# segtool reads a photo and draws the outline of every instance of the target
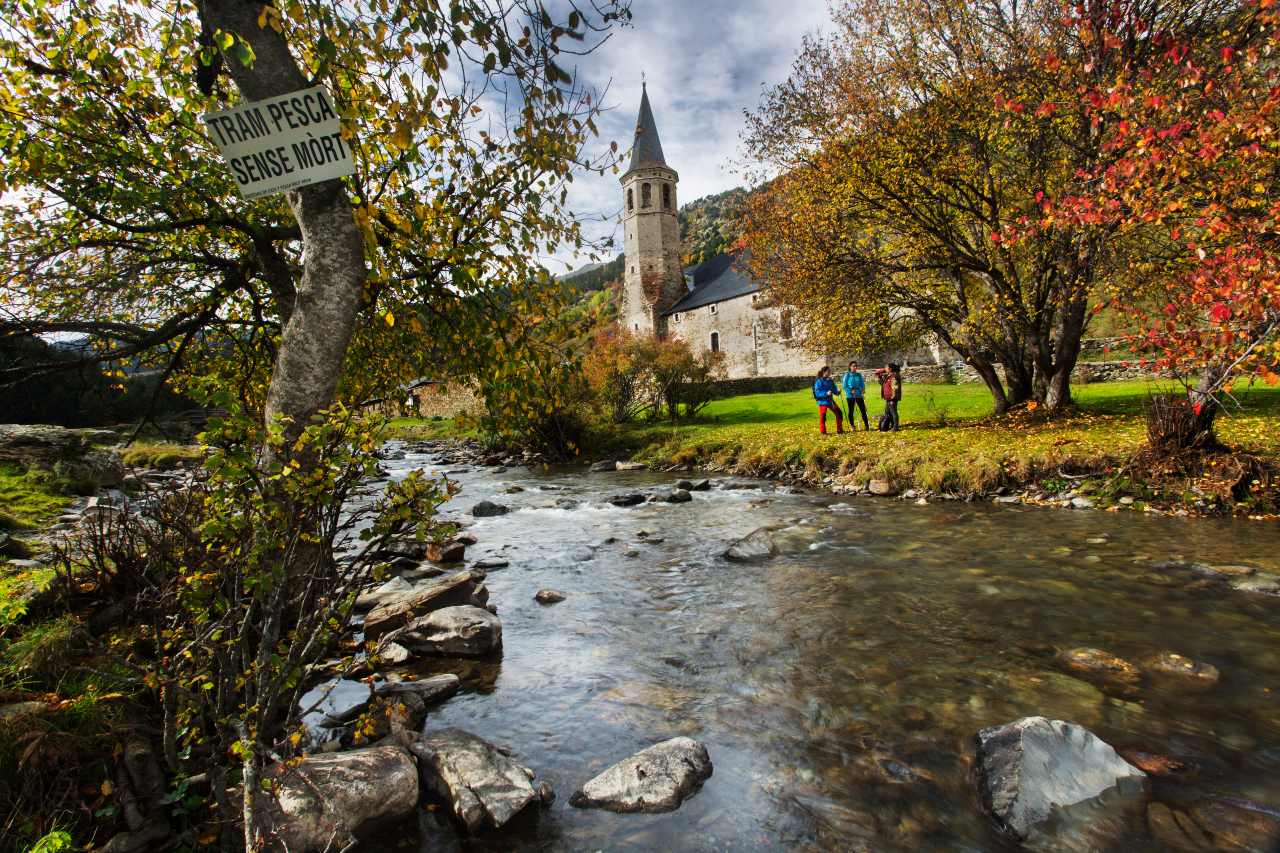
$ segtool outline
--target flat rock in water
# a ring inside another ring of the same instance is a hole
[[[1135,683],[1141,679],[1141,671],[1131,663],[1105,651],[1092,648],[1078,648],[1059,652],[1058,659],[1064,667],[1073,672],[1086,676],[1129,684]]]
[[[483,656],[499,650],[502,644],[502,629],[498,617],[486,609],[468,605],[445,607],[417,618],[387,636],[387,640],[397,643],[415,654],[438,656]]]
[[[390,696],[408,694],[416,695],[427,705],[437,703],[451,697],[459,690],[461,683],[460,678],[453,674],[443,674],[423,679],[380,683],[374,687],[374,696]]]
[[[483,558],[472,563],[473,568],[481,570],[489,570],[505,568],[509,566],[509,561],[504,559],[496,558]]]
[[[363,626],[366,639],[376,639],[407,624],[410,620],[435,610],[460,605],[485,606],[488,602],[488,591],[482,582],[484,574],[467,570],[449,575],[412,588],[380,603],[367,614]]]
[[[1211,664],[1196,661],[1174,652],[1163,652],[1143,662],[1145,669],[1151,674],[1168,679],[1175,679],[1189,686],[1210,687],[1217,683],[1220,677],[1218,669]]]
[[[982,729],[977,736],[977,769],[983,805],[1003,830],[1022,841],[1042,830],[1047,820],[1061,810],[1084,802],[1098,807],[1091,814],[1091,821],[1101,821],[1111,809],[1124,810],[1132,800],[1144,798],[1148,782],[1146,774],[1121,759],[1113,748],[1077,724],[1040,717],[1027,717],[1004,725]],[[1123,796],[1098,800],[1100,794],[1117,787]]]
[[[402,577],[398,576],[392,578],[375,589],[360,594],[355,601],[354,608],[356,612],[364,612],[387,602],[392,601],[412,591],[414,586]]]
[[[471,508],[471,515],[478,518],[483,517],[493,517],[507,514],[510,510],[510,507],[486,500],[481,500]]]
[[[756,562],[766,560],[778,554],[780,549],[774,535],[777,528],[767,527],[762,527],[731,544],[725,551],[723,556],[730,561],[739,562]]]
[[[608,499],[608,503],[617,507],[630,507],[638,505],[645,501],[645,495],[638,493],[630,493],[628,494],[616,495]]]
[[[705,746],[689,737],[677,737],[650,747],[610,767],[586,783],[570,798],[570,805],[581,808],[598,808],[618,812],[666,812],[675,810],[712,775],[713,767]]]
[[[320,851],[345,847],[365,827],[414,814],[418,804],[419,786],[418,772],[413,759],[405,749],[392,746],[379,746],[338,753],[309,756],[285,769],[277,765],[264,770],[264,778],[277,781],[278,795],[263,794],[260,801],[267,831],[282,846],[291,851]]]
[[[620,471],[632,471],[645,470],[649,467],[646,463],[633,461],[621,461],[616,463],[615,470]]]
[[[591,465],[589,469],[590,472],[607,472],[617,470],[618,464],[615,460],[602,460]]]
[[[709,479],[701,479],[686,487],[688,491],[694,492],[707,491],[712,487]]]
[[[553,589],[540,589],[535,595],[535,600],[542,604],[554,604],[565,600],[566,596],[564,593]]]
[[[532,803],[542,799],[531,783],[535,775],[530,770],[515,762],[505,751],[474,735],[455,727],[423,734],[409,748],[417,758],[423,788],[446,800],[456,818],[471,832],[500,827]]]

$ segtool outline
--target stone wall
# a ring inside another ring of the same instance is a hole
[[[1077,384],[1088,384],[1101,382],[1154,379],[1163,378],[1165,374],[1141,365],[1134,361],[1103,361],[1099,362],[1078,362],[1072,373],[1072,381]],[[972,367],[962,362],[957,362],[947,366],[955,381],[961,383],[977,383],[983,380]],[[997,372],[1003,381],[1004,372],[1002,367],[997,366]]]
[[[473,413],[482,410],[483,404],[472,386],[455,383],[439,383],[433,382],[416,387],[412,392],[413,410],[405,412],[406,415],[425,418],[438,417],[448,418],[463,413]]]

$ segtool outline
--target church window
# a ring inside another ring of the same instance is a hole
[[[671,198],[671,188],[669,184],[662,184],[662,196],[664,209],[670,209],[672,205]]]
[[[646,182],[641,185],[641,208],[647,208],[652,206],[651,187],[650,183]]]
[[[784,340],[789,340],[792,336],[792,318],[790,310],[784,310],[780,316],[780,338]]]
[[[626,194],[627,198],[627,210],[634,210],[634,201],[633,190],[629,187]]]
[[[719,332],[712,332],[710,336],[710,348],[712,353],[719,352],[720,344]]]

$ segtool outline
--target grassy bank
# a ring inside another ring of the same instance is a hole
[[[1275,512],[1276,490],[1262,481],[1245,502],[1232,499],[1231,488],[1259,462],[1272,466],[1280,459],[1280,389],[1258,386],[1237,390],[1238,408],[1219,418],[1219,438],[1235,452],[1159,466],[1139,457],[1146,440],[1143,407],[1150,394],[1171,388],[1139,381],[1080,385],[1073,390],[1078,406],[1072,413],[1050,419],[1031,411],[994,419],[990,396],[982,385],[907,385],[900,409],[904,429],[897,433],[862,432],[822,436],[817,433],[816,407],[808,391],[747,395],[712,402],[697,421],[683,424],[645,423],[608,429],[598,435],[596,457],[606,453],[636,457],[654,465],[689,464],[747,475],[801,477],[813,481],[833,475],[853,483],[885,478],[897,487],[967,495],[989,493],[999,488],[1038,487],[1050,494],[1072,487],[1106,505],[1129,495],[1139,505],[1182,505],[1193,511],[1233,511],[1263,515]],[[447,436],[449,422],[398,421],[401,434]],[[868,403],[873,426],[883,404],[875,398]]]

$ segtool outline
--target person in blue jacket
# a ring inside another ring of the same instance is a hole
[[[865,393],[865,379],[858,370],[857,361],[849,361],[848,370],[842,375],[842,383],[848,408],[851,430],[856,430],[854,418],[854,407],[857,406],[864,424],[864,431],[869,431],[869,421],[864,397]]]
[[[813,395],[819,407],[819,426],[821,434],[827,434],[826,425],[826,415],[828,408],[835,412],[837,433],[843,434],[843,420],[842,411],[836,403],[834,397],[838,392],[836,384],[830,376],[830,368],[824,365],[819,371],[813,386]]]

